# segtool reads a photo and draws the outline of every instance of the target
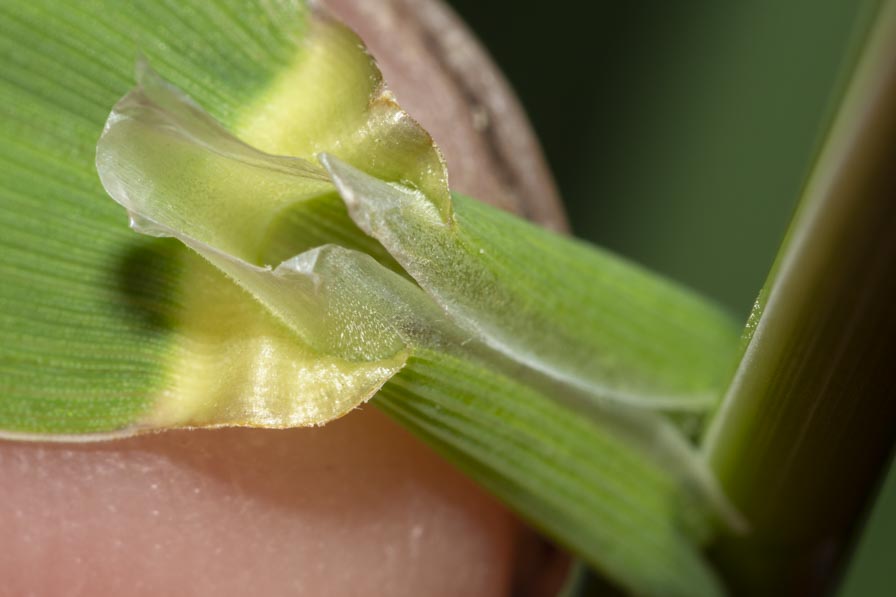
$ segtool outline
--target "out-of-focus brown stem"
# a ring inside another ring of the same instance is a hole
[[[556,188],[528,119],[510,87],[487,53],[455,14],[440,0],[325,0],[320,3],[355,30],[376,58],[387,82],[401,104],[433,137],[445,155],[452,189],[520,215],[556,231],[566,231],[568,227]]]
[[[569,232],[562,202],[536,136],[523,109],[507,81],[479,42],[455,13],[442,0],[322,0],[317,3],[354,29],[376,59],[387,83],[404,109],[432,135],[446,159],[452,189],[511,212],[558,232]],[[515,597],[544,597],[555,594],[564,581],[570,567],[570,558],[548,542],[539,539],[526,542],[518,566]]]

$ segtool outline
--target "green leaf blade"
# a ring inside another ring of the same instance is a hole
[[[666,595],[719,595],[724,593],[712,570],[701,558],[687,520],[682,519],[688,497],[672,474],[630,447],[627,441],[598,423],[592,424],[528,388],[471,362],[436,353],[418,352],[375,398],[374,403],[411,428],[530,521],[623,586],[637,594]]]
[[[341,162],[338,158],[324,155],[321,159],[345,199],[349,212],[360,228],[381,242],[402,266],[460,326],[481,338],[490,348],[536,372],[593,397],[638,406],[699,411],[712,406],[720,391],[737,345],[737,328],[729,318],[702,300],[622,260],[531,225],[488,206],[456,195],[451,216],[445,219],[423,193],[381,182]]]
[[[712,359],[701,360],[682,350],[680,379],[670,373],[639,381],[658,362],[650,346],[617,351],[623,367],[604,360],[591,372],[579,361],[571,373],[612,382],[612,392],[557,378],[558,358],[612,357],[612,343],[627,342],[625,333],[606,334],[607,345],[589,344],[574,320],[573,306],[595,294],[571,292],[568,278],[631,268],[607,258],[575,257],[582,249],[456,197],[453,212],[442,160],[428,135],[397,107],[356,38],[333,23],[311,19],[296,5],[280,16],[265,12],[239,24],[235,4],[220,13],[202,5],[91,5],[59,8],[37,3],[16,8],[12,21],[36,29],[44,18],[68,45],[26,50],[0,86],[0,93],[31,107],[0,125],[9,155],[3,155],[4,205],[16,205],[0,262],[15,284],[7,300],[15,306],[0,331],[11,348],[1,364],[16,372],[3,378],[0,426],[12,437],[80,439],[179,426],[257,425],[275,427],[320,423],[342,415],[386,384],[380,404],[454,457],[486,486],[623,586],[643,594],[717,595],[722,589],[698,548],[725,507],[688,441],[657,411],[669,407],[701,412],[723,357],[728,325],[711,308],[636,271],[625,293],[603,284],[604,300],[619,307],[600,326],[630,320],[632,334],[659,325],[653,341],[660,344],[683,338],[661,317],[636,322],[625,294],[653,295],[643,312],[704,313],[708,334]],[[344,161],[391,190],[423,193],[425,218],[404,217],[424,245],[461,250],[474,287],[495,279],[507,305],[484,300],[490,330],[513,329],[506,341],[534,354],[540,369],[514,351],[496,352],[478,328],[462,325],[403,257],[421,249],[368,239],[310,160],[337,147]],[[134,150],[117,162],[100,160],[101,169],[122,178],[103,178],[145,231],[179,237],[196,253],[165,239],[138,239],[125,229],[125,213],[101,195],[92,167],[92,149],[107,109],[123,92],[137,47],[212,116],[177,112],[183,99],[147,94],[171,119],[106,140],[115,151]],[[518,268],[527,242],[544,254],[535,277]],[[460,243],[432,234],[439,222],[460,228]],[[530,301],[524,296],[545,283],[544,301]],[[509,315],[538,324],[529,331],[504,317]],[[296,102],[310,88],[321,97]],[[569,299],[554,302],[553,292],[566,291]],[[134,33],[124,43],[118,29]],[[539,339],[551,349],[537,352]]]

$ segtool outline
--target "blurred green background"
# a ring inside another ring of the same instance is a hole
[[[839,96],[859,41],[873,13],[874,0],[755,0],[751,2],[685,1],[613,1],[575,2],[571,0],[497,2],[450,0],[501,66],[526,107],[560,187],[575,234],[634,259],[683,282],[723,304],[744,320],[770,267]],[[896,563],[896,470],[894,466],[838,593],[840,597],[892,595],[888,568]]]

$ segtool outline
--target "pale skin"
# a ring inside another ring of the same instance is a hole
[[[562,578],[565,558],[541,541],[510,512],[421,442],[369,404],[322,428],[277,431],[240,429],[170,432],[102,443],[64,444],[0,442],[0,595],[243,595],[485,596],[550,594]],[[388,83],[404,107],[429,130],[445,152],[454,188],[526,215],[558,230],[566,226],[552,182],[524,115],[497,70],[453,16],[434,2],[334,0],[324,3],[360,34],[378,60]]]

